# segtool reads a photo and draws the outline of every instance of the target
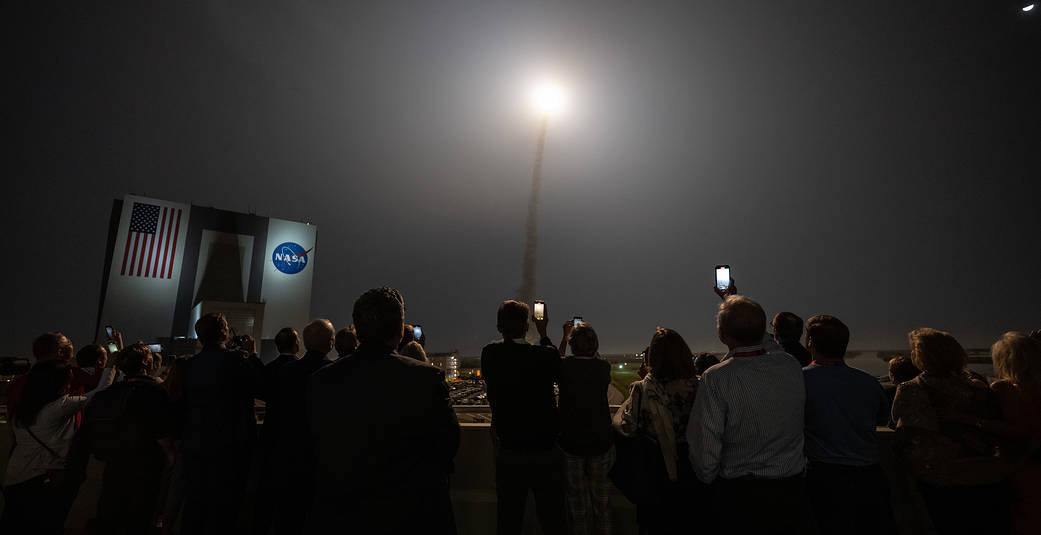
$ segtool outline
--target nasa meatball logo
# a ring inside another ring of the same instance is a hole
[[[300,272],[308,265],[308,253],[314,248],[306,250],[298,244],[291,242],[286,242],[277,246],[274,250],[272,256],[272,261],[276,269],[283,273],[292,275]]]

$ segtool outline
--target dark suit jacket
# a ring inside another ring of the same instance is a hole
[[[348,357],[337,360],[313,374],[308,382],[307,417],[315,455],[316,493],[307,529],[308,533],[326,533],[330,529],[352,528],[351,533],[455,533],[447,480],[459,442],[459,427],[441,369],[397,354],[391,347],[365,343]]]
[[[282,366],[289,363],[297,360],[296,355],[286,354],[280,354],[277,358],[265,364],[263,372],[264,385],[262,398],[266,403],[270,404],[277,395],[277,376]]]
[[[271,437],[272,454],[282,471],[299,472],[310,469],[310,451],[306,441],[308,430],[306,419],[306,390],[309,379],[314,372],[331,363],[322,352],[308,352],[300,359],[288,362],[276,370],[272,377],[275,403],[273,410],[268,413],[274,421],[275,426],[272,430]]]
[[[807,349],[798,341],[792,342],[783,342],[780,344],[784,350],[786,352],[797,359],[801,367],[805,367],[809,365],[812,360],[812,357]]]
[[[521,344],[508,340],[491,343],[483,348],[481,359],[481,373],[486,385],[488,399],[491,406],[493,425],[502,449],[515,450],[546,450],[555,446],[559,429],[559,415],[553,386],[559,379],[561,360],[558,350],[551,345],[537,345]]]
[[[215,346],[209,346],[193,357],[178,361],[180,393],[177,409],[180,413],[183,426],[181,433],[183,451],[187,455],[203,457],[241,456],[243,448],[252,446],[256,438],[256,422],[254,412],[254,399],[261,391],[263,365],[256,356]]]

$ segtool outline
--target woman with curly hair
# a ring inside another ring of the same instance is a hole
[[[1002,420],[978,418],[970,414],[945,411],[940,418],[964,425],[975,426],[983,431],[997,435],[1006,440],[1001,455],[1016,464],[1010,480],[1017,494],[1012,503],[1012,518],[1013,532],[1017,534],[1036,533],[1041,525],[1041,435],[1041,344],[1020,332],[1007,332],[991,346],[991,356],[998,379],[990,386],[1000,404]]]
[[[1007,481],[1008,465],[998,456],[1001,437],[978,422],[1002,419],[997,397],[987,384],[968,373],[966,352],[952,335],[928,327],[909,332],[911,360],[923,373],[899,386],[894,399],[892,414],[904,458],[917,483],[936,531],[942,535],[953,533],[1009,533],[1010,491]],[[987,515],[965,514],[966,511],[988,511]]]

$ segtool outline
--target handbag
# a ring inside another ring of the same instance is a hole
[[[637,432],[630,436],[624,436],[616,430],[615,435],[616,461],[609,474],[609,478],[628,500],[635,504],[647,503],[659,498],[661,490],[669,480],[660,446],[656,440],[643,431],[639,423],[641,411],[637,407]]]

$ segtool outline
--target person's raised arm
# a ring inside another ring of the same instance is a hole
[[[78,412],[84,408],[92,397],[99,392],[104,390],[114,382],[117,371],[114,364],[115,359],[109,359],[105,367],[102,371],[97,386],[92,390],[83,395],[71,396],[67,395],[59,399],[58,410],[62,417],[68,417]]]
[[[250,336],[246,336],[242,344],[242,348],[247,354],[244,360],[243,372],[247,387],[254,398],[259,398],[264,395],[263,391],[265,386],[264,382],[263,365],[256,351],[256,341]]]
[[[117,351],[121,351],[124,349],[124,345],[123,336],[121,332],[117,330],[118,331],[113,331],[113,336],[109,339],[117,346]]]
[[[737,290],[735,280],[731,277],[729,286],[725,290],[721,290],[718,286],[713,285],[713,290],[716,295],[720,297],[721,300],[726,300],[727,297],[733,295],[737,295]]]
[[[547,333],[548,331],[548,314],[545,314],[541,320],[537,319],[532,316],[532,320],[540,337],[539,344],[551,347],[555,347],[552,342]]]
[[[559,353],[562,358],[566,356],[567,345],[569,340],[570,334],[574,326],[574,322],[571,320],[569,320],[564,323],[562,328],[563,332],[562,338],[559,347]]]
[[[88,400],[93,397],[96,393],[105,389],[115,381],[117,370],[115,367],[115,358],[111,358],[107,360],[105,368],[102,369],[99,381],[95,388],[81,396]]]
[[[697,391],[694,405],[690,414],[686,432],[689,448],[690,461],[699,480],[705,483],[711,483],[718,475],[722,449],[722,436],[725,429],[726,417],[725,411],[710,383],[705,381],[704,377]]]

